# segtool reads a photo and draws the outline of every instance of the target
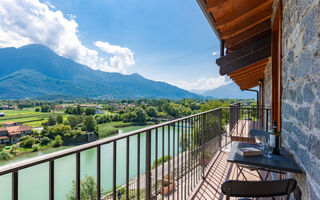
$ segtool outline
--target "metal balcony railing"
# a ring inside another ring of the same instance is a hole
[[[55,184],[60,184],[55,181],[55,160],[72,155],[75,155],[75,195],[77,200],[81,200],[81,169],[80,154],[87,150],[92,149],[96,150],[96,192],[94,198],[99,200],[112,199],[187,199],[192,191],[203,176],[207,167],[213,159],[215,153],[224,146],[231,142],[230,136],[230,132],[236,125],[238,120],[248,117],[258,122],[262,112],[267,113],[266,120],[268,117],[268,111],[266,112],[256,108],[244,108],[231,106],[230,108],[220,108],[185,117],[149,127],[82,145],[46,155],[0,167],[0,177],[4,175],[11,174],[12,186],[12,200],[19,200],[19,187],[27,187],[29,186],[19,184],[19,172],[27,168],[31,168],[40,165],[44,163],[48,163],[48,167],[47,172],[49,176],[48,183],[48,199],[55,200]],[[102,173],[101,160],[104,155],[101,148],[107,145],[112,145],[111,149],[112,159],[109,161],[112,166],[112,188],[107,188],[110,192],[102,192]],[[119,159],[124,159],[123,166],[118,166],[122,163],[117,162],[117,145],[121,146],[125,152],[125,156]],[[117,171],[120,167],[124,167],[126,172],[120,175],[125,177],[125,181],[117,181]],[[133,172],[131,168],[137,169]]]

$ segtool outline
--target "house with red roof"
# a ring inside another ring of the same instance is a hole
[[[14,144],[20,141],[20,138],[26,135],[31,134],[32,127],[31,127],[28,125],[21,125],[21,123],[13,122],[9,122],[11,123],[6,123],[4,124],[4,128],[0,128],[0,144]]]

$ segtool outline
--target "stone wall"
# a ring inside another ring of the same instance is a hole
[[[289,174],[297,180],[303,194],[302,199],[320,199],[320,38],[320,4],[319,0],[282,0],[283,11],[282,20],[282,88],[282,145],[289,150],[297,162],[306,173],[303,175]]]

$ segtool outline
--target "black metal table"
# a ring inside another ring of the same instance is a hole
[[[258,170],[268,171],[268,175],[270,172],[287,173],[285,172],[297,173],[302,174],[303,172],[287,151],[283,148],[280,148],[280,155],[274,155],[273,153],[271,158],[268,158],[264,156],[243,156],[238,153],[238,149],[240,148],[247,147],[258,147],[254,144],[245,143],[237,142],[232,142],[232,145],[227,161],[236,164],[240,171],[238,175],[243,174],[242,169],[247,166],[249,168],[251,167]],[[261,179],[263,180],[263,179],[260,173],[258,172]]]

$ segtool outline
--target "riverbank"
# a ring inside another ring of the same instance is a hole
[[[67,145],[69,146],[54,147],[50,144],[46,144],[48,145],[39,145],[38,144],[37,149],[32,148],[14,147],[13,149],[13,145],[9,146],[7,146],[2,150],[7,152],[8,155],[5,160],[0,158],[0,166],[12,162],[7,162],[10,161],[17,161],[21,160],[18,158],[25,158],[23,157],[30,158],[40,155],[44,155],[42,153],[43,151],[46,155],[46,152],[52,153],[50,152],[60,151],[58,150],[69,148],[74,146]],[[100,139],[113,136],[118,134],[121,133],[131,131],[130,127],[132,127],[132,130],[135,130],[140,127],[143,127],[155,124],[152,122],[148,122],[143,124],[139,124],[130,122],[131,123],[127,123],[120,121],[116,122],[112,122],[101,124],[98,125],[98,129],[97,131],[99,138]],[[124,130],[120,130],[121,128],[125,128],[127,127],[130,129]],[[30,156],[27,155],[30,154]]]

